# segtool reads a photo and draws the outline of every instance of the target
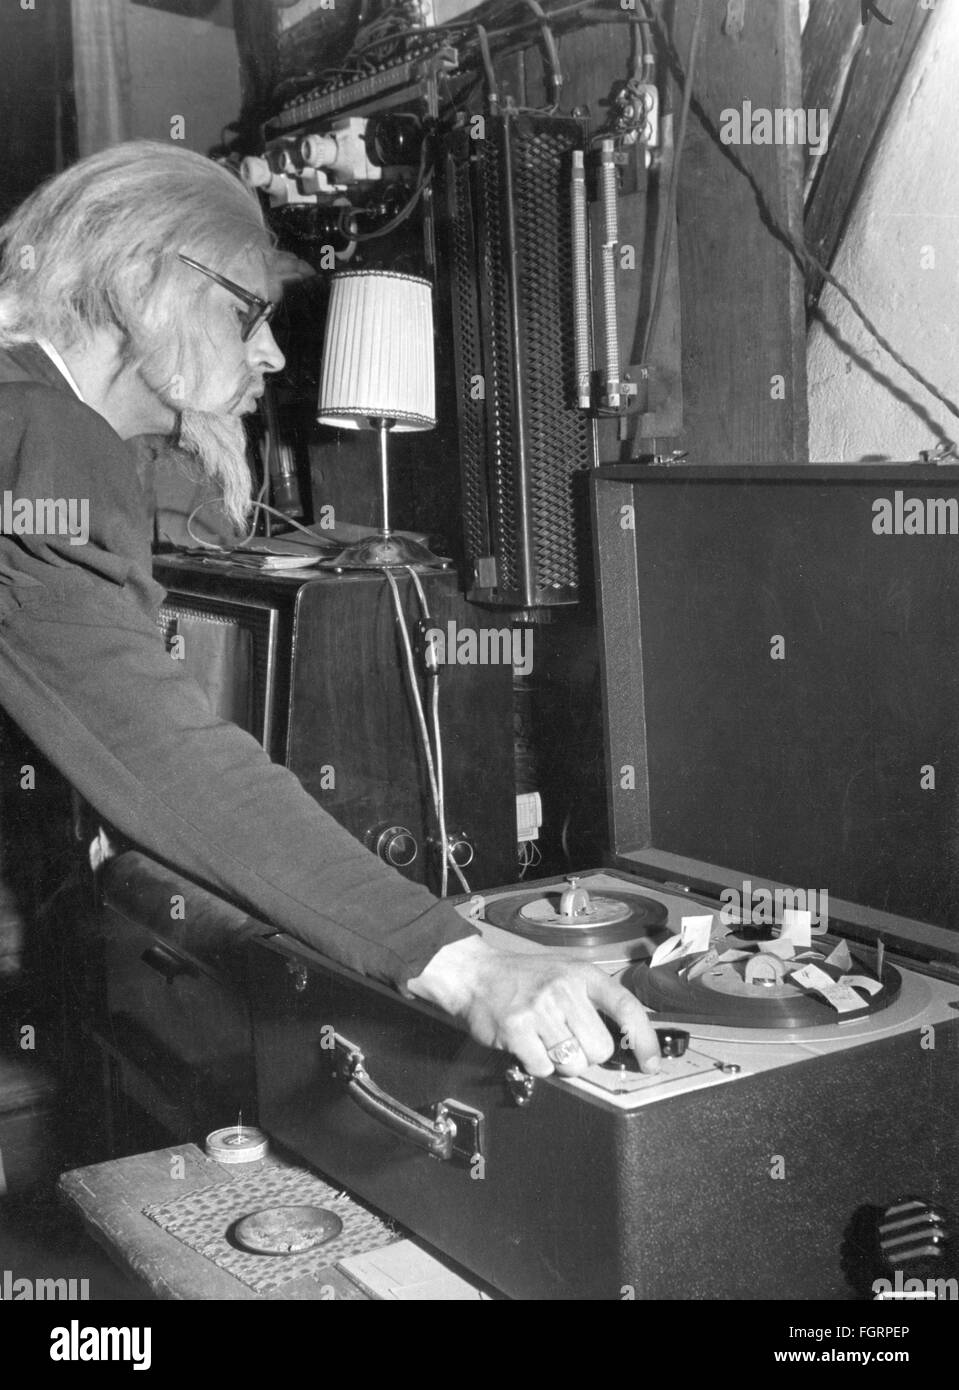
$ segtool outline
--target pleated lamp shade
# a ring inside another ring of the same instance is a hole
[[[368,428],[381,419],[391,420],[393,431],[428,430],[436,425],[432,299],[431,283],[418,277],[381,270],[359,270],[336,273],[332,281],[324,344],[317,417],[319,423],[346,428]]]

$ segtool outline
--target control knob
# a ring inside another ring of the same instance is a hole
[[[303,138],[300,145],[300,158],[305,166],[315,168],[330,167],[335,164],[338,156],[338,147],[336,139],[330,135],[313,134]]]
[[[387,863],[394,867],[405,868],[412,864],[417,858],[419,849],[415,836],[409,829],[401,825],[391,825],[374,829],[368,838],[372,843],[375,852]]]
[[[240,176],[243,182],[250,188],[268,188],[275,178],[275,173],[265,158],[257,156],[248,156],[242,160],[240,167]]]
[[[448,861],[460,868],[465,868],[471,864],[475,856],[475,849],[465,832],[447,834]],[[430,846],[439,854],[441,853],[441,845],[438,839],[431,837],[429,841]]]

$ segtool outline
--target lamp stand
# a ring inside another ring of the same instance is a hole
[[[395,535],[391,532],[389,522],[388,448],[388,435],[394,422],[386,417],[369,422],[378,430],[379,440],[382,525],[380,532],[348,546],[330,566],[336,569],[375,569],[410,566],[433,568],[445,568],[448,562],[436,556],[426,547],[406,537]]]

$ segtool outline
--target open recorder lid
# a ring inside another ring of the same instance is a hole
[[[828,903],[828,928],[862,941],[876,941],[953,973],[959,961],[959,466],[894,464],[850,465],[606,466],[592,476],[610,817],[611,864],[766,914],[777,889],[802,890],[815,918]],[[794,891],[778,904],[803,907]]]

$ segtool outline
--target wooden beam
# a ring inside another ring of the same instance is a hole
[[[790,0],[742,6],[730,0],[706,0],[691,113],[683,158],[678,208],[682,314],[685,433],[667,446],[688,449],[691,462],[799,462],[808,454],[802,274],[773,222],[795,238],[801,234],[802,151],[796,145],[724,145],[718,136],[724,110],[742,110],[744,100],[769,111],[800,104],[800,37],[798,7]],[[674,48],[682,64],[688,54],[695,7],[675,5]],[[778,392],[774,377],[784,377],[785,395]]]
[[[808,108],[826,108],[830,112],[828,153],[820,160],[807,195],[805,219],[806,244],[827,270],[831,266],[872,163],[877,153],[891,111],[931,12],[912,0],[881,0],[880,11],[893,22],[888,25],[873,17],[863,26],[860,7],[849,2],[838,6],[834,0],[813,0],[803,42],[803,104]],[[807,303],[813,307],[821,294],[822,278],[813,274],[807,285]]]

